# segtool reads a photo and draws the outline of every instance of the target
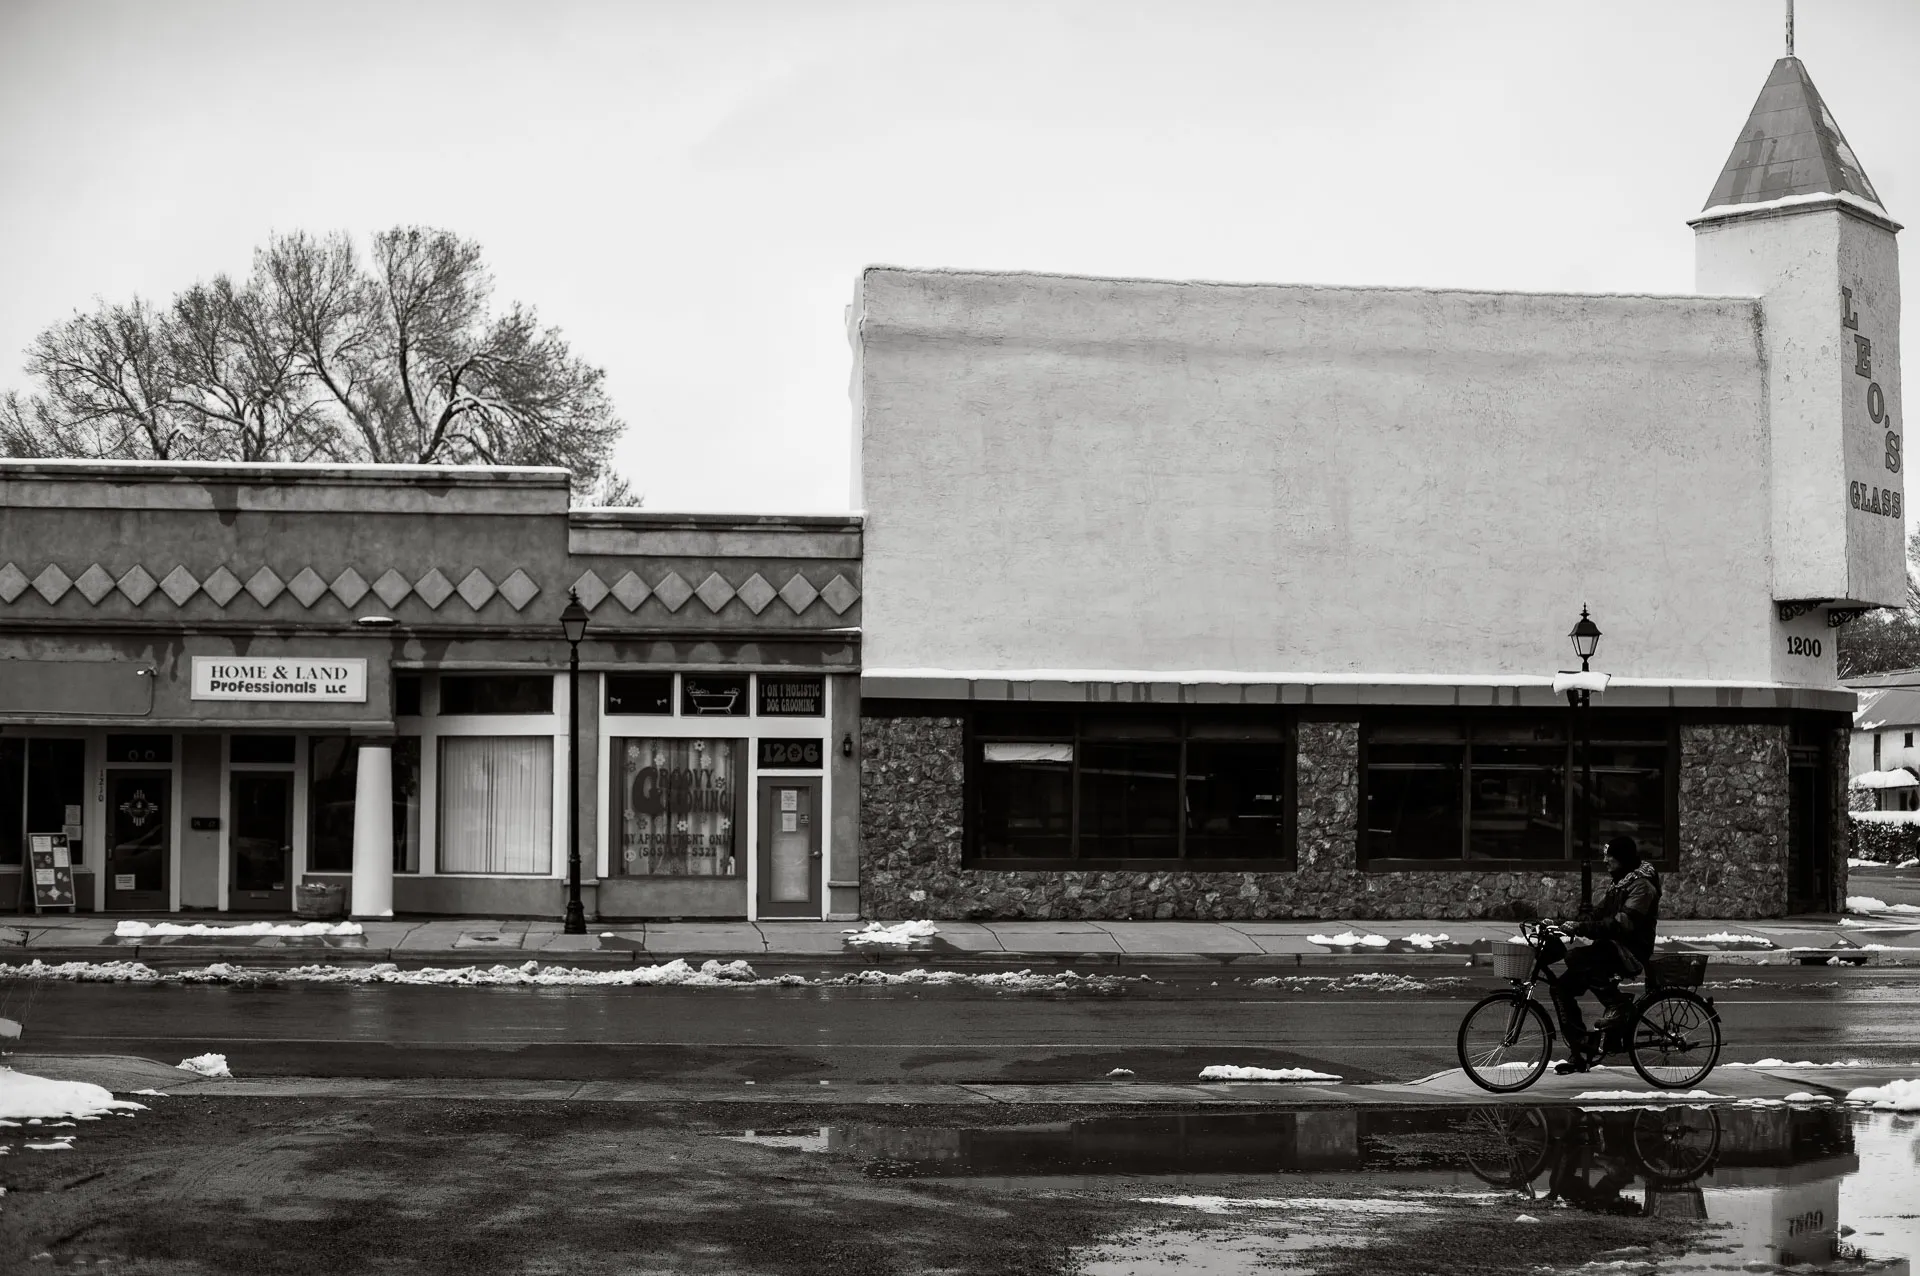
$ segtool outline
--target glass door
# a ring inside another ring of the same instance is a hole
[[[230,846],[231,850],[229,910],[291,912],[290,866],[292,845],[292,776],[285,772],[233,770],[229,775],[231,800]]]
[[[168,875],[171,847],[173,774],[168,770],[112,770],[107,773],[106,909],[110,911],[167,911],[169,907]]]
[[[819,918],[821,914],[821,879],[823,863],[819,806],[821,780],[806,778],[761,779],[759,788],[758,915],[763,918]]]

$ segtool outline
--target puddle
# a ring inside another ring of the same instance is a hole
[[[818,1155],[842,1160],[869,1178],[911,1179],[1017,1191],[1095,1192],[1129,1213],[1127,1230],[1077,1257],[1088,1276],[1290,1271],[1309,1254],[1379,1245],[1383,1227],[1491,1228],[1541,1247],[1541,1259],[1515,1270],[1613,1272],[1868,1271],[1907,1276],[1920,1257],[1920,1117],[1821,1104],[1761,1108],[1693,1105],[1576,1107],[1515,1105],[1427,1110],[1389,1108],[1156,1112],[1013,1126],[915,1127],[858,1124],[751,1131],[729,1137],[779,1155]],[[1636,1225],[1661,1242],[1650,1249],[1593,1242],[1577,1262],[1554,1259],[1589,1236],[1615,1238]],[[1172,1217],[1142,1223],[1142,1212]]]

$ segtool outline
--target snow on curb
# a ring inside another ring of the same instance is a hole
[[[137,938],[159,936],[213,936],[217,937],[286,936],[358,936],[364,934],[362,925],[352,922],[335,922],[277,923],[263,922],[228,925],[210,925],[205,923],[145,922],[128,920],[117,923],[114,934],[118,938]]]
[[[1849,1091],[1846,1097],[1848,1102],[1868,1104],[1875,1109],[1903,1112],[1920,1112],[1920,1080],[1902,1079],[1892,1081],[1883,1086],[1863,1087]]]
[[[746,960],[706,961],[696,968],[683,959],[655,965],[609,969],[586,969],[543,965],[531,959],[518,965],[404,968],[390,962],[351,966],[316,964],[285,968],[214,963],[202,968],[161,972],[140,962],[68,962],[50,965],[36,959],[24,966],[0,967],[0,976],[80,982],[215,984],[266,986],[297,983],[361,985],[378,984],[461,987],[669,986],[699,988],[773,987],[861,987],[894,986],[967,987],[1001,991],[1115,990],[1125,986],[1155,982],[1146,975],[1081,975],[1071,970],[1036,973],[1030,969],[979,973],[918,969],[896,972],[866,970],[816,978],[794,974],[761,978]]]
[[[112,1112],[146,1110],[146,1105],[128,1100],[118,1100],[104,1087],[90,1083],[49,1079],[0,1067],[0,1118],[11,1121],[98,1117]]]
[[[1340,1076],[1302,1068],[1287,1068],[1273,1069],[1234,1065],[1214,1065],[1203,1068],[1199,1076],[1204,1080],[1318,1081],[1341,1081]]]
[[[1702,1090],[1692,1090],[1683,1092],[1665,1091],[1598,1090],[1582,1092],[1574,1096],[1574,1102],[1591,1101],[1634,1100],[1649,1101],[1681,1101],[1726,1100],[1730,1097],[1718,1095]]]
[[[1440,1212],[1440,1207],[1429,1202],[1373,1198],[1240,1198],[1197,1195],[1137,1198],[1140,1203],[1186,1208],[1209,1214],[1227,1214],[1244,1209],[1278,1209],[1313,1212],[1324,1211],[1381,1214],[1415,1214]]]
[[[844,942],[853,947],[905,947],[916,940],[932,938],[939,933],[935,923],[929,920],[917,920],[886,924],[870,921],[863,930],[849,930],[844,932],[848,937]]]
[[[1330,947],[1385,947],[1391,942],[1384,936],[1373,934],[1360,935],[1350,930],[1331,937],[1317,934],[1307,936],[1309,942]]]
[[[1845,911],[1851,913],[1867,913],[1920,915],[1920,906],[1908,904],[1889,904],[1875,897],[1863,896],[1848,896],[1846,900]]]

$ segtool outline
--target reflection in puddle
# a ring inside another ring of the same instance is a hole
[[[1415,1110],[1386,1108],[1176,1112],[1004,1127],[944,1128],[863,1125],[748,1132],[740,1141],[842,1158],[872,1177],[957,1180],[1015,1190],[1088,1190],[1191,1213],[1175,1232],[1142,1227],[1081,1258],[1094,1276],[1285,1269],[1289,1252],[1369,1244],[1369,1229],[1450,1209],[1521,1228],[1536,1220],[1547,1230],[1599,1215],[1692,1226],[1693,1251],[1613,1258],[1619,1271],[1868,1271],[1907,1276],[1920,1250],[1920,1121],[1907,1116],[1821,1104],[1771,1107],[1492,1107]],[[1289,1175],[1286,1191],[1255,1176]],[[1129,1193],[1126,1178],[1158,1179]]]

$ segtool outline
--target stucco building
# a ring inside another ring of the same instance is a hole
[[[866,581],[862,690],[862,905],[874,916],[1089,918],[1440,917],[1571,910],[1578,896],[1589,761],[1596,844],[1629,832],[1666,872],[1669,915],[1754,916],[1834,907],[1845,887],[1840,828],[1852,694],[1836,680],[1832,628],[1903,595],[1899,282],[1893,223],[1798,59],[1777,63],[1693,227],[1697,295],[1653,296],[1263,285],[874,267],[862,276],[851,316]],[[1552,683],[1573,662],[1566,635],[1585,605],[1605,633],[1596,667],[1611,676],[1582,725]]]

